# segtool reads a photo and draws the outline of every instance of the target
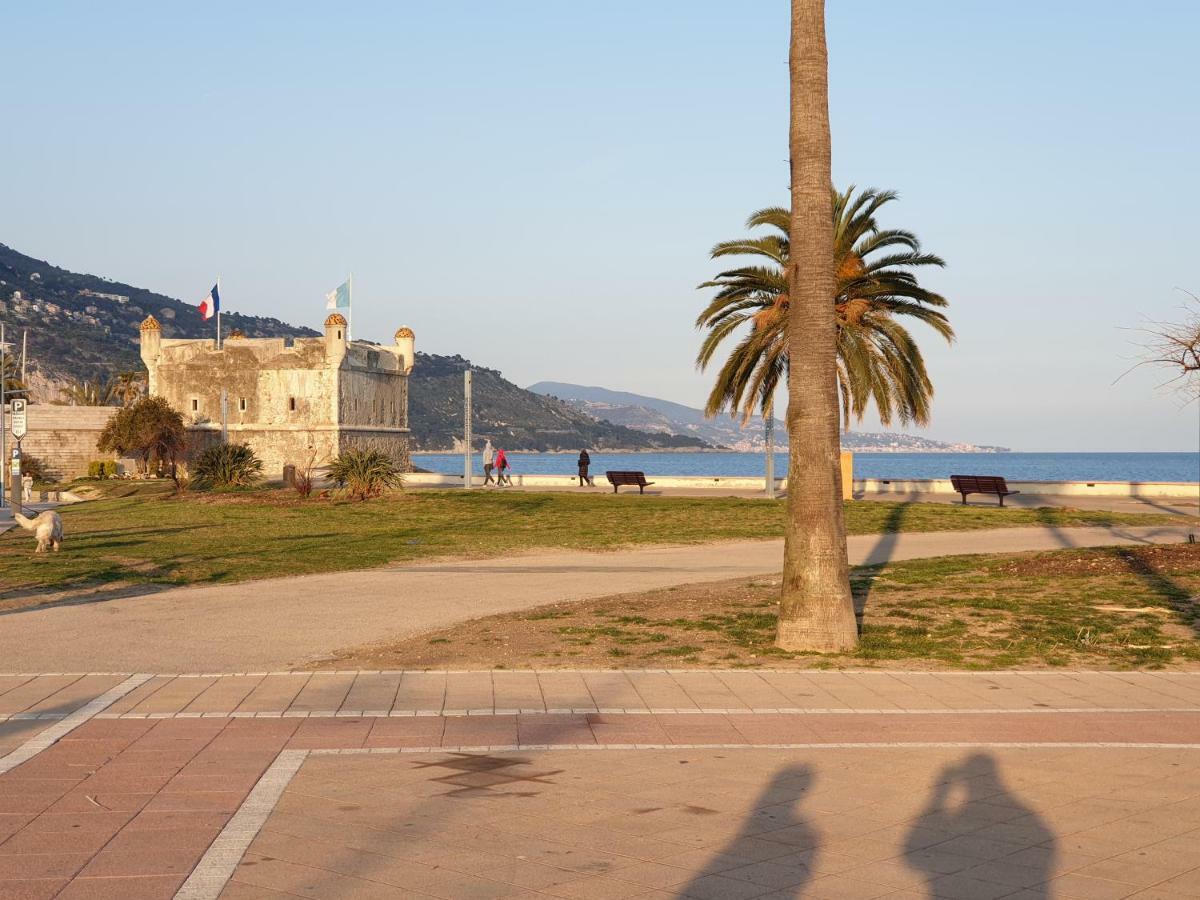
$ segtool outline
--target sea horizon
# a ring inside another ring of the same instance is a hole
[[[910,479],[944,479],[953,474],[998,475],[1014,481],[1118,481],[1197,483],[1200,479],[1200,454],[1194,451],[1003,452],[999,453],[885,451],[853,453],[855,478]],[[765,475],[765,456],[762,452],[708,451],[590,451],[592,475],[601,474],[607,469],[639,469],[651,476],[761,477]],[[575,475],[577,451],[528,452],[514,451],[507,453],[514,474]],[[413,464],[426,470],[450,474],[462,474],[464,458],[462,453],[412,453]],[[787,471],[787,453],[775,454],[775,474],[781,478]],[[479,451],[473,454],[474,471],[483,471]]]

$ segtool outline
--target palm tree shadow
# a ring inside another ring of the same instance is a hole
[[[1194,593],[1158,569],[1140,552],[1142,547],[1113,547],[1109,552],[1124,563],[1129,572],[1141,580],[1146,587],[1163,600],[1179,622],[1192,628],[1196,636],[1200,638],[1200,605],[1194,597]],[[1064,549],[1076,546],[1053,520],[1052,509],[1040,506],[1036,511],[1042,524],[1055,535],[1056,540]]]
[[[925,875],[930,897],[955,896],[957,887],[966,890],[965,884],[954,885],[956,879],[1012,885],[1012,891],[1029,900],[1049,900],[1057,855],[1057,839],[1049,825],[1006,787],[994,756],[978,751],[961,763],[947,766],[937,776],[929,802],[920,816],[914,819],[904,849],[907,865]],[[970,869],[948,876],[945,864],[948,855],[954,855],[959,840],[989,839],[989,828],[1004,828],[1003,841],[1024,848],[981,864],[977,879]],[[961,802],[950,805],[951,794],[961,794]]]
[[[862,618],[866,609],[873,580],[887,563],[893,558],[905,520],[910,508],[916,501],[906,501],[893,504],[885,518],[879,538],[867,555],[860,568],[859,577],[852,581],[855,609],[861,632]]]
[[[795,871],[785,877],[791,884],[770,892],[773,898],[801,897],[804,887],[811,880],[821,836],[796,808],[803,795],[811,789],[814,779],[812,768],[804,764],[792,764],[777,771],[753,803],[753,809],[736,836],[715,855],[710,863],[685,884],[672,889],[681,898],[705,898],[723,896],[722,885],[729,885],[729,879],[722,875],[731,868],[729,861],[739,855],[738,850],[748,840],[775,835],[794,848],[792,854],[772,859],[773,866],[784,866]],[[792,799],[780,803],[780,793]]]

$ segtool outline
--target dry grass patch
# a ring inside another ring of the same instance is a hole
[[[783,653],[772,646],[779,589],[778,580],[754,579],[677,587],[492,616],[400,642],[355,648],[333,658],[338,667],[374,669],[425,668],[622,668],[743,667],[804,668],[882,664],[919,668],[982,668],[1076,666],[1111,668],[1195,667],[1200,661],[1200,545],[1185,544],[917,560],[855,570],[854,593],[862,611],[862,642],[854,655],[828,656]]]

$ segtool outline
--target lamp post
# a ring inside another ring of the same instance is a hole
[[[464,373],[464,489],[471,489],[472,473],[472,371],[469,367]]]
[[[5,329],[4,324],[0,322],[0,507],[6,505],[6,494],[7,474],[9,462],[7,448],[7,429],[5,419],[6,389],[6,357],[7,345],[5,341]]]

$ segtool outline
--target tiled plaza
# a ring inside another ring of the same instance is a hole
[[[0,676],[0,898],[461,898],[717,897],[1178,898],[1200,896],[1200,673],[1011,672],[1007,673],[647,671],[245,673],[222,675],[49,674]]]

